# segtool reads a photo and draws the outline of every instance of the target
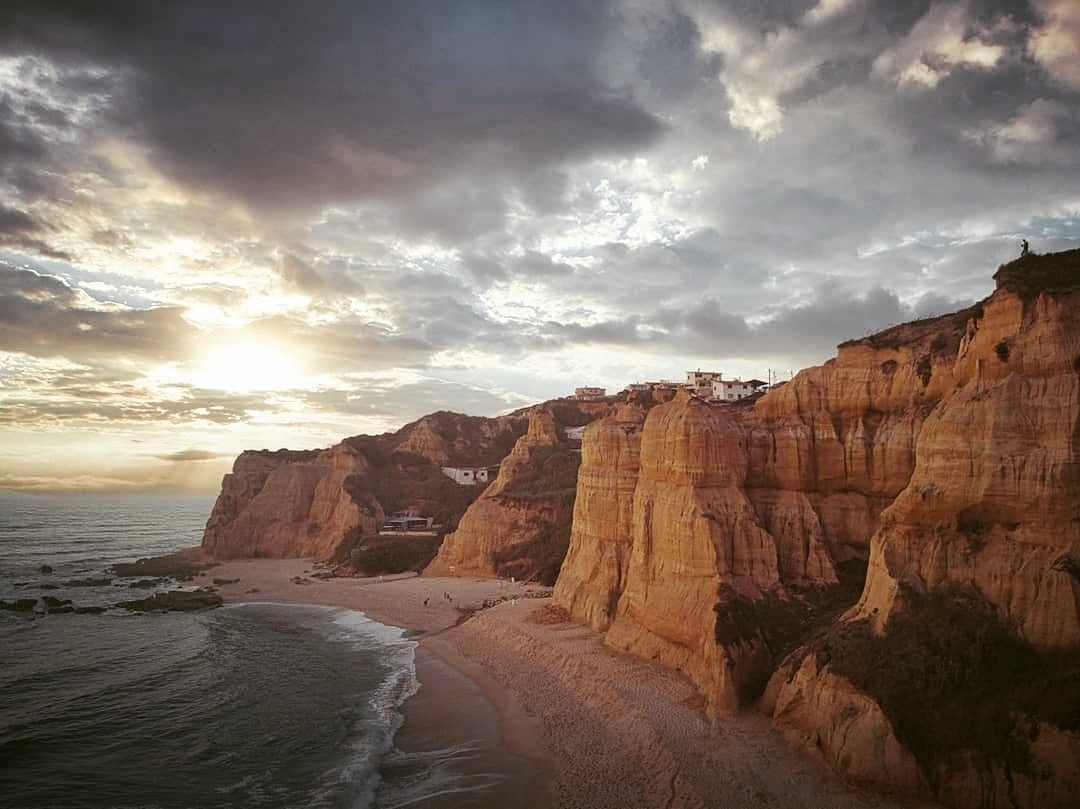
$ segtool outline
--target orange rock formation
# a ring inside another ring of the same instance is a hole
[[[558,423],[550,410],[541,407],[531,411],[528,429],[501,464],[498,477],[472,505],[462,518],[457,531],[447,535],[436,557],[425,570],[425,575],[446,575],[515,578],[553,583],[567,549],[555,533],[560,525],[569,525],[574,479],[570,480],[571,492],[521,491],[521,484],[533,474],[532,459],[535,451],[544,447],[557,447],[563,444]]]
[[[247,451],[238,456],[231,473],[224,477],[221,491],[208,522],[201,547],[212,558],[307,557],[326,560],[334,557],[352,536],[374,533],[387,513],[414,505],[455,523],[480,490],[456,486],[439,472],[440,464],[485,465],[497,463],[523,429],[526,419],[522,412],[493,420],[442,412],[427,416],[390,435],[354,437],[323,451]]]
[[[373,498],[351,496],[346,481],[363,478],[371,468],[362,454],[343,443],[326,450],[310,453],[290,453],[244,452],[234,463],[233,471],[224,478],[221,492],[208,522],[202,545],[208,555],[215,558],[291,557],[308,555],[318,558],[330,558],[350,531],[358,526],[370,532],[375,530],[383,518],[382,508]]]
[[[608,644],[681,668],[700,687],[714,713],[737,709],[753,696],[771,664],[763,637],[752,628],[733,638],[720,631],[721,623],[742,620],[741,607],[766,597],[781,604],[801,587],[836,583],[838,564],[850,558],[870,559],[863,597],[844,617],[886,632],[889,617],[905,609],[905,595],[960,586],[992,604],[1014,633],[1039,648],[1076,648],[1080,638],[1080,250],[1058,256],[1030,257],[1001,269],[995,294],[966,312],[908,324],[841,346],[837,358],[804,372],[750,406],[714,406],[685,395],[653,409],[640,427],[641,415],[622,411],[587,430],[571,545],[554,597],[572,614],[607,634]],[[1079,785],[1080,736],[1043,723],[1032,731],[1031,758],[1050,786],[998,767],[956,766],[947,777],[935,772],[933,788],[872,698],[804,652],[772,679],[764,706],[782,722],[801,729],[850,777],[966,805],[1064,806]],[[989,804],[976,797],[979,772],[1002,783]]]

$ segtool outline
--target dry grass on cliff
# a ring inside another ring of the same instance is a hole
[[[890,620],[884,637],[875,636],[865,623],[841,624],[815,642],[818,663],[843,676],[876,700],[890,721],[899,741],[913,753],[932,784],[937,770],[963,751],[974,751],[986,761],[1001,763],[1021,772],[1030,766],[1029,741],[1020,714],[1069,730],[1080,730],[1080,649],[1054,652],[1040,651],[1011,633],[998,617],[993,607],[970,593],[940,591],[924,596],[908,596],[911,607]]]

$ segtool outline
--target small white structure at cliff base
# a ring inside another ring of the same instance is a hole
[[[475,485],[488,482],[498,475],[499,466],[491,466],[489,467],[441,467],[442,473],[459,485]]]
[[[398,512],[393,516],[386,519],[378,532],[379,536],[437,536],[443,526],[434,524],[434,518],[429,516],[421,516],[414,513]]]

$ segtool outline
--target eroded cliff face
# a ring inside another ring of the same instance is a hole
[[[328,449],[310,451],[242,452],[222,484],[222,489],[206,527],[201,548],[212,558],[305,557],[328,560],[340,557],[343,548],[355,537],[375,533],[387,513],[413,506],[441,520],[455,522],[479,493],[479,489],[459,487],[440,473],[440,464],[488,465],[500,460],[525,427],[526,417],[521,414],[489,419],[442,412],[429,415],[389,435],[352,437]]]
[[[641,433],[647,410],[642,405],[626,404],[610,416],[596,421],[587,428],[587,439],[583,441],[569,550],[556,584],[555,599],[573,614],[600,631],[606,630],[614,619],[619,599],[625,587],[632,545],[634,504],[640,466]]]
[[[608,644],[681,668],[701,688],[713,712],[733,710],[753,698],[781,648],[754,622],[758,605],[802,604],[803,594],[829,591],[846,559],[870,560],[862,597],[842,618],[883,634],[917,594],[961,589],[988,603],[1011,633],[1039,650],[1076,650],[1080,633],[1080,251],[1055,257],[1033,257],[1003,268],[997,293],[968,311],[900,326],[841,346],[837,357],[760,398],[752,407],[707,404],[684,395],[651,411],[640,429],[629,414],[604,420],[587,430],[571,546],[554,596],[572,615],[605,632]],[[858,780],[939,798],[955,806],[1060,805],[1080,787],[1072,761],[1080,760],[1080,736],[1051,722],[1028,720],[1031,769],[1023,772],[975,753],[929,771],[899,741],[877,700],[804,650],[770,684],[765,705],[781,723],[802,730],[842,772]]]
[[[436,557],[425,570],[425,575],[446,575],[515,578],[553,583],[565,552],[554,532],[561,524],[568,528],[573,501],[572,492],[535,490],[522,486],[534,474],[533,461],[538,451],[564,446],[559,425],[548,409],[536,409],[530,413],[528,429],[501,464],[498,477],[470,507],[463,516],[457,530],[447,535]]]
[[[234,464],[233,472],[225,476],[220,495],[208,522],[203,542],[203,550],[213,558],[240,558],[308,556],[330,558],[352,528],[376,529],[383,516],[379,503],[369,498],[355,498],[346,491],[346,480],[365,477],[371,469],[363,456],[345,445],[338,446],[297,459],[293,453],[243,453]]]
[[[953,807],[1073,807],[1080,784],[1080,735],[1077,720],[1076,662],[1080,636],[1080,386],[1080,252],[1062,262],[1074,280],[1048,290],[1025,282],[1040,272],[1038,263],[1018,262],[999,271],[999,288],[966,323],[956,352],[934,364],[927,387],[937,399],[918,430],[911,479],[882,515],[871,541],[868,577],[860,603],[845,619],[855,628],[862,623],[889,642],[894,621],[931,593],[966,592],[989,604],[1008,631],[1037,649],[1045,667],[1073,673],[1034,688],[1065,689],[1059,706],[1031,708],[1023,678],[1043,676],[1036,670],[1021,673],[988,700],[1021,699],[1004,723],[1005,748],[984,752],[986,739],[969,738],[971,749],[923,757],[918,778],[904,778],[904,791],[927,794]],[[842,757],[838,737],[820,735],[836,719],[826,711],[807,707],[812,695],[836,691],[835,662],[816,672],[805,661],[793,679],[774,676],[774,688],[783,696],[774,709],[777,719],[817,739],[842,772],[871,783],[885,783],[890,765],[875,748]],[[881,735],[892,727],[890,718],[875,713],[871,721]],[[1031,712],[1049,714],[1053,721],[1038,721]],[[1035,257],[1035,262],[1062,261],[1062,257]],[[1009,667],[1008,656],[991,666]]]
[[[597,629],[607,630],[610,645],[658,659],[685,671],[698,684],[716,713],[735,709],[756,694],[776,652],[753,630],[733,642],[717,643],[716,625],[733,603],[769,596],[782,602],[802,589],[837,585],[837,565],[851,559],[866,559],[883,510],[905,489],[914,471],[916,438],[939,393],[921,377],[962,341],[964,321],[951,319],[942,328],[909,327],[875,345],[861,343],[844,346],[835,360],[804,372],[750,406],[712,405],[684,393],[650,411],[647,419],[625,412],[591,426],[586,433],[571,546],[554,594],[558,603]]]
[[[949,585],[972,586],[997,607],[1022,636],[1038,646],[1068,646],[1080,642],[1080,584],[1069,560],[1080,558],[1080,372],[1080,292],[1040,296],[1028,301],[1003,289],[984,304],[984,317],[970,319],[954,362],[935,368],[941,396],[920,430],[912,478],[882,517],[882,528],[873,536],[868,583],[856,618],[869,618],[879,630],[902,603],[902,588],[921,590]]]
[[[741,597],[756,598],[779,584],[776,545],[761,525],[745,490],[749,454],[746,429],[729,412],[682,393],[670,403],[654,408],[646,419],[641,438],[640,469],[633,502],[631,551],[624,587],[606,641],[614,647],[659,660],[684,670],[709,698],[712,707],[736,708],[742,677],[753,671],[760,652],[752,641],[739,647],[718,645],[714,635],[716,605],[722,589]]]

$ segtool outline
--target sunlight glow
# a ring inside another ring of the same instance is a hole
[[[302,365],[297,357],[279,344],[266,341],[238,341],[214,348],[206,353],[199,364],[192,381],[197,385],[210,389],[247,393],[255,391],[285,391],[303,386],[304,376]]]

